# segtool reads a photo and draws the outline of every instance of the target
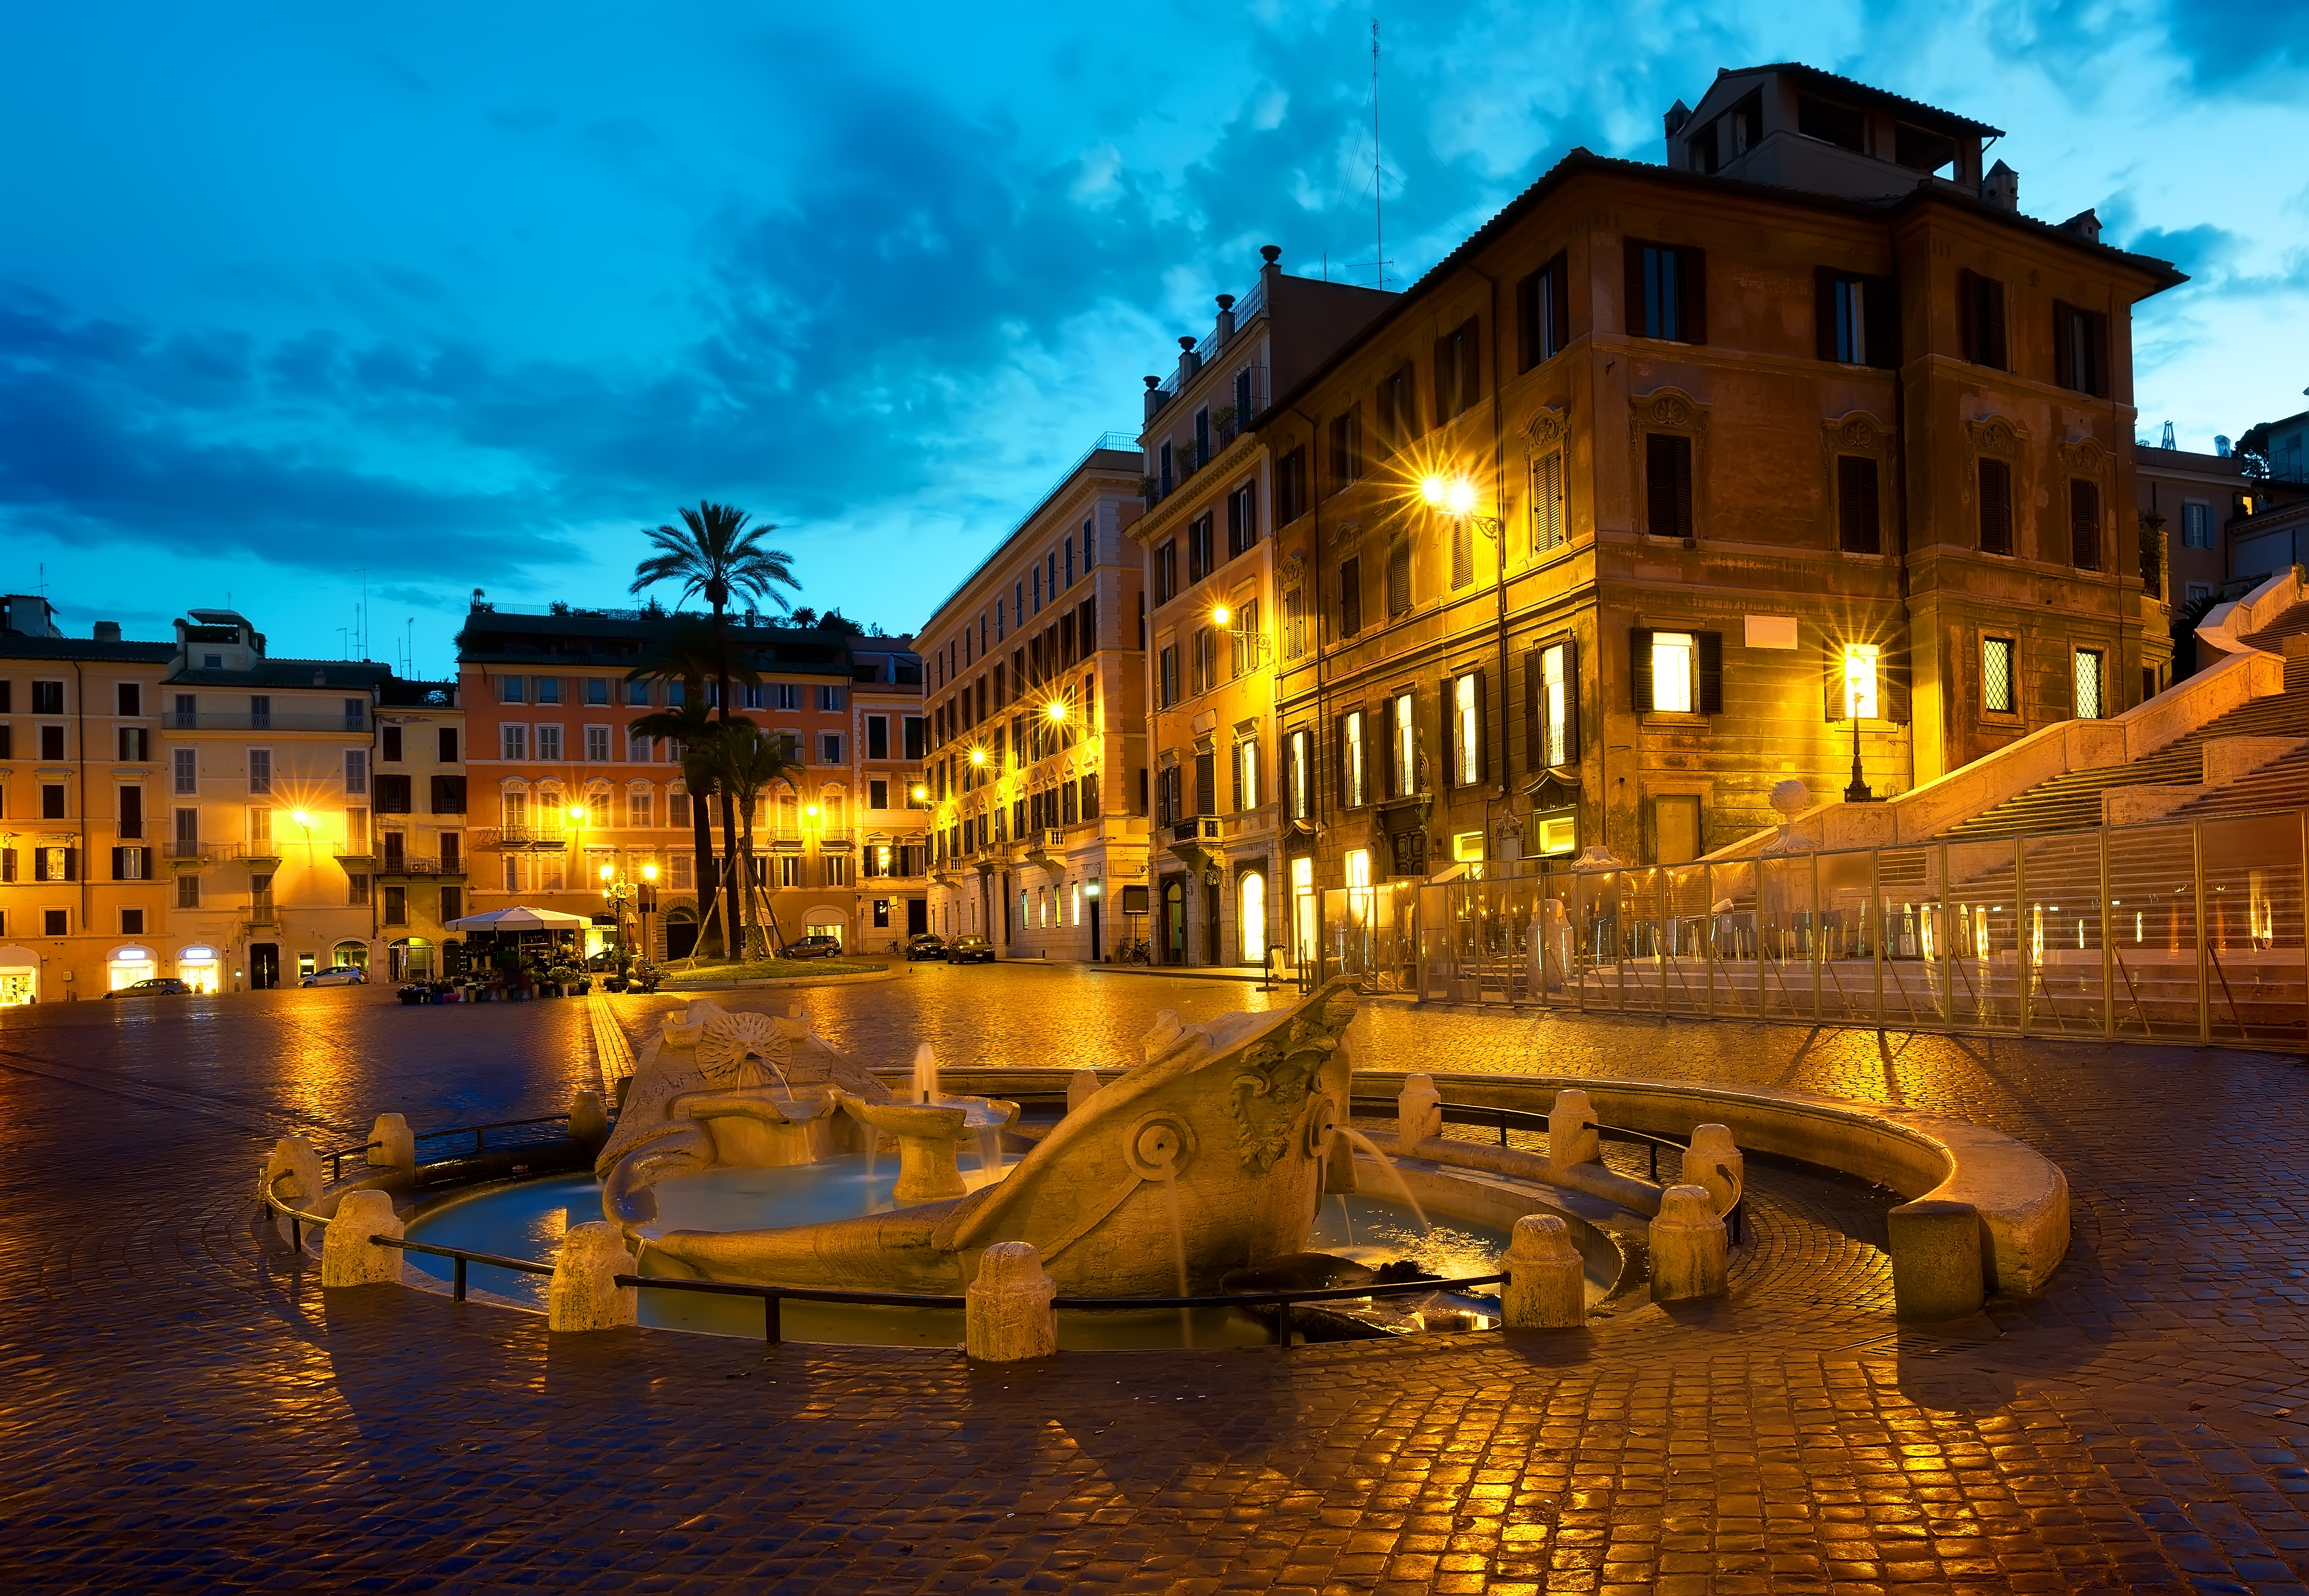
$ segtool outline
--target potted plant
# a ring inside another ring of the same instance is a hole
[[[545,984],[559,996],[571,996],[580,978],[579,973],[575,968],[566,965],[556,965],[548,969],[545,975]]]

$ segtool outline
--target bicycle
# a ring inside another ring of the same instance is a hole
[[[1137,942],[1126,944],[1119,952],[1116,962],[1126,965],[1151,965],[1151,945],[1144,939]]]

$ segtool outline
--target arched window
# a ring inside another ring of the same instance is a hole
[[[502,784],[500,797],[501,824],[508,833],[523,832],[529,824],[531,792],[528,782],[509,778]]]
[[[1264,956],[1266,939],[1266,884],[1262,872],[1251,871],[1242,875],[1238,881],[1238,946],[1240,962],[1246,963],[1260,962]]]
[[[646,828],[656,824],[654,811],[654,789],[651,783],[637,781],[629,783],[627,790],[625,824],[629,827]]]
[[[587,813],[586,824],[589,828],[604,829],[614,824],[611,817],[611,789],[606,781],[595,780],[587,784],[584,801]]]
[[[828,783],[821,790],[821,818],[825,830],[830,833],[842,832],[846,829],[846,787],[839,783]]]

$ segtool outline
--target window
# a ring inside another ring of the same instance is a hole
[[[820,686],[817,691],[817,708],[822,712],[841,712],[844,707],[844,689],[837,686]]]
[[[442,923],[446,924],[463,917],[463,890],[456,885],[445,884],[439,889],[439,918]]]
[[[66,758],[65,746],[65,729],[61,726],[44,726],[39,729],[40,745],[40,759],[52,762],[60,762]]]
[[[2004,284],[1967,271],[1959,274],[1959,313],[1964,358],[1970,363],[2001,370],[2009,368],[2006,349]]]
[[[926,756],[926,719],[921,716],[904,716],[902,720],[903,745],[903,757],[910,761],[919,761]]]
[[[1382,451],[1389,453],[1405,446],[1418,437],[1420,429],[1414,372],[1407,361],[1384,378],[1379,387],[1377,403],[1378,441]]]
[[[57,909],[44,910],[44,935],[52,937],[61,937],[68,935],[69,910]]]
[[[1484,720],[1485,698],[1483,673],[1473,672],[1457,677],[1451,684],[1453,781],[1457,787],[1476,786],[1485,779],[1487,768],[1487,742]]]
[[[774,684],[769,688],[774,701],[771,707],[786,712],[798,712],[801,707],[802,687],[797,684]]]
[[[1094,541],[1095,519],[1085,520],[1080,528],[1080,544],[1083,573],[1087,575],[1095,565]]]
[[[1233,809],[1238,813],[1258,808],[1261,803],[1258,745],[1254,738],[1246,738],[1235,742],[1232,764]]]
[[[889,756],[888,718],[881,715],[870,715],[864,718],[868,745],[865,757],[874,760],[886,760]]]
[[[1303,514],[1310,506],[1307,479],[1307,448],[1302,444],[1286,453],[1276,464],[1275,494],[1278,525],[1286,525]]]
[[[1295,729],[1288,735],[1288,800],[1291,817],[1297,820],[1310,819],[1312,815],[1310,755],[1310,736],[1305,729]]]
[[[2001,459],[1983,458],[1978,462],[1980,548],[1983,552],[2008,556],[2013,552],[2011,482],[2010,463]]]
[[[626,702],[628,706],[642,707],[651,704],[651,684],[643,680],[632,680],[627,683]]]
[[[1284,646],[1286,656],[1294,659],[1303,656],[1308,649],[1308,606],[1303,587],[1292,587],[1284,593]]]
[[[375,778],[376,794],[375,809],[381,814],[408,814],[412,812],[412,778],[406,774],[380,774]]]
[[[1351,557],[1342,562],[1339,567],[1339,632],[1342,638],[1352,637],[1360,631],[1362,623],[1362,600],[1359,557]]]
[[[524,678],[518,676],[498,677],[498,702],[508,703],[519,703],[524,702],[525,694]]]
[[[562,728],[557,724],[539,724],[536,728],[536,756],[542,761],[558,761],[562,755]]]
[[[609,763],[610,758],[610,729],[606,726],[589,726],[584,729],[584,761],[591,763]]]
[[[198,790],[197,755],[195,750],[188,748],[179,748],[172,751],[173,790],[178,794],[196,794]]]
[[[1687,539],[1693,538],[1692,440],[1682,435],[1646,434],[1647,531],[1655,537]]]
[[[1233,611],[1233,626],[1229,634],[1231,642],[1230,679],[1240,678],[1254,667],[1260,632],[1259,603],[1255,599],[1241,602]]]
[[[56,681],[35,680],[31,684],[31,701],[30,712],[36,715],[60,715],[65,713],[64,692],[65,685],[61,680]]]
[[[631,827],[640,828],[652,826],[654,823],[653,815],[653,807],[652,792],[647,789],[629,789],[627,794],[626,824]]]
[[[1158,700],[1160,707],[1172,707],[1178,700],[1177,650],[1174,645],[1165,645],[1161,649],[1159,658]]]
[[[536,679],[536,694],[535,702],[540,704],[558,704],[561,701],[561,679],[557,677],[540,677]]]
[[[1252,370],[1247,367],[1238,371],[1233,383],[1234,402],[1234,427],[1238,431],[1249,429],[1252,420],[1254,401]]]
[[[1385,709],[1388,743],[1386,790],[1389,798],[1414,796],[1420,790],[1414,697],[1409,692],[1388,699]]]
[[[1520,370],[1528,371],[1562,351],[1570,341],[1567,286],[1568,266],[1566,254],[1560,253],[1539,270],[1522,279],[1518,287]]]
[[[1845,553],[1874,555],[1881,552],[1878,462],[1872,457],[1840,455],[1837,459],[1838,547]]]
[[[1527,730],[1534,745],[1530,763],[1534,770],[1568,767],[1576,764],[1579,759],[1577,719],[1576,645],[1569,639],[1538,650],[1526,668],[1530,720]]]
[[[1200,581],[1215,568],[1212,556],[1213,542],[1213,517],[1207,513],[1190,521],[1188,530],[1188,579],[1189,582]]]
[[[268,793],[272,791],[272,771],[269,749],[252,749],[247,751],[247,770],[248,789],[251,793]]]
[[[1209,411],[1207,406],[1197,409],[1193,419],[1194,462],[1198,466],[1208,462],[1213,455]]]
[[[437,755],[439,762],[445,763],[460,763],[459,738],[458,729],[452,727],[437,728]]]
[[[2099,719],[2105,716],[2103,653],[2097,650],[2076,650],[2073,656],[2074,713],[2078,719]]]
[[[1469,517],[1458,516],[1452,519],[1450,528],[1451,584],[1455,591],[1472,582],[1474,575],[1474,531]]]
[[[199,812],[198,807],[180,807],[174,809],[174,834],[179,854],[188,854],[197,844]]]
[[[2054,309],[2054,383],[2058,386],[2097,397],[2107,397],[2106,315],[2055,300]]]
[[[403,757],[403,729],[397,725],[385,725],[379,728],[380,742],[380,761],[384,763],[401,763]]]
[[[2097,483],[2084,479],[2072,479],[2070,485],[2070,511],[2072,564],[2078,570],[2099,571],[2100,505]]]
[[[501,758],[509,761],[519,761],[526,758],[527,728],[523,725],[509,723],[501,726]]]
[[[1216,684],[1215,643],[1211,628],[1197,627],[1192,637],[1191,678],[1193,694],[1199,694],[1206,692]]]
[[[843,763],[843,738],[841,734],[829,733],[819,736],[819,763],[836,765]]]
[[[2185,502],[2182,506],[2183,542],[2185,548],[2213,548],[2210,506],[2203,503]]]
[[[121,846],[111,850],[112,879],[119,882],[151,879],[150,850],[141,846]]]
[[[1564,547],[1567,541],[1561,451],[1551,451],[1532,462],[1532,548],[1535,554]]]
[[[2016,680],[2014,667],[2016,640],[2001,637],[1984,637],[1982,660],[1983,709],[1990,712],[2009,714],[2017,713]]]
[[[1165,540],[1154,552],[1153,572],[1155,594],[1154,602],[1158,607],[1175,598],[1178,588],[1177,539]]]
[[[1626,326],[1631,335],[1697,344],[1705,342],[1705,255],[1701,250],[1670,246],[1629,237],[1625,243]]]
[[[123,727],[118,729],[118,757],[125,763],[142,763],[150,758],[149,729],[142,727]]]
[[[1865,116],[1859,110],[1804,94],[1798,100],[1798,132],[1804,136],[1816,139],[1860,153],[1867,153]]]
[[[196,910],[201,907],[201,877],[196,874],[185,874],[177,877],[177,908],[186,910]]]
[[[1440,426],[1476,406],[1481,397],[1481,365],[1478,319],[1472,317],[1435,342],[1434,355],[1435,410]]]
[[[584,703],[591,706],[603,706],[610,703],[610,683],[608,678],[592,677],[584,680]]]
[[[1359,410],[1351,408],[1331,420],[1329,427],[1329,465],[1331,491],[1335,493],[1351,485],[1361,474],[1361,447]]]
[[[66,787],[60,783],[49,783],[41,785],[41,819],[67,819]]]
[[[402,927],[408,925],[407,901],[407,887],[396,885],[386,885],[382,890],[382,923],[388,927]]]
[[[1358,807],[1368,802],[1369,794],[1365,757],[1365,714],[1357,709],[1342,716],[1339,722],[1340,763],[1340,799],[1344,807]]]
[[[1692,712],[1714,714],[1722,712],[1722,634],[1715,633],[1667,633],[1636,627],[1631,633],[1631,677],[1633,705],[1638,712]]]
[[[1892,280],[1820,268],[1815,273],[1816,352],[1821,360],[1891,369],[1898,366],[1898,289]]]
[[[1386,600],[1388,617],[1393,620],[1408,614],[1412,607],[1411,573],[1412,555],[1411,539],[1407,531],[1399,529],[1390,534],[1386,576]]]
[[[1246,552],[1258,541],[1258,531],[1255,483],[1246,482],[1229,494],[1226,503],[1229,559]]]

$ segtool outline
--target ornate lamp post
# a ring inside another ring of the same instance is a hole
[[[636,889],[632,884],[616,876],[616,866],[606,862],[598,868],[602,893],[615,919],[620,945],[625,946],[624,912],[625,905],[636,897]]]
[[[1861,755],[1860,722],[1864,694],[1863,672],[1868,663],[1858,651],[1847,647],[1845,663],[1845,679],[1847,715],[1852,729],[1852,758],[1851,782],[1845,790],[1844,798],[1847,803],[1866,803],[1875,801],[1872,789],[1864,779]]]

